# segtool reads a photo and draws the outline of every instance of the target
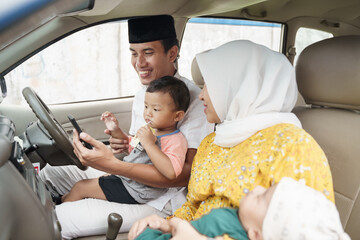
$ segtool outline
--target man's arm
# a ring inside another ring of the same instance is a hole
[[[195,149],[188,149],[183,169],[180,175],[174,180],[170,180],[165,177],[158,171],[154,165],[142,164],[127,163],[129,164],[127,172],[122,174],[118,174],[123,171],[121,171],[121,167],[114,169],[114,173],[110,172],[110,173],[124,176],[130,178],[135,181],[154,187],[168,188],[169,187],[181,187],[183,186],[187,188],[190,177],[192,162],[197,150]],[[122,163],[126,163],[124,162],[120,161]]]
[[[196,149],[188,149],[183,170],[179,176],[175,180],[170,180],[165,177],[152,165],[131,163],[118,160],[114,155],[111,150],[102,143],[96,140],[87,134],[85,133],[81,133],[81,138],[93,146],[92,150],[86,148],[82,145],[76,132],[73,133],[73,145],[75,154],[84,165],[93,167],[102,171],[116,175],[120,175],[141,183],[154,187],[174,187],[187,186],[190,176],[192,162],[196,153]]]

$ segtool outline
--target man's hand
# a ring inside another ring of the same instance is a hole
[[[74,128],[73,135],[73,142],[74,152],[80,161],[84,166],[90,166],[101,170],[109,166],[114,159],[118,161],[114,155],[108,147],[101,142],[96,140],[87,134],[83,132],[80,135],[81,139],[87,142],[93,146],[91,150],[84,147],[80,141],[77,131]]]
[[[136,238],[139,235],[149,226],[150,228],[159,230],[165,233],[169,233],[170,231],[170,226],[167,220],[159,216],[154,214],[154,215],[149,216],[135,222],[132,226],[129,232],[128,236],[128,240],[132,240]]]
[[[123,153],[128,153],[129,145],[129,141],[124,139],[118,139],[111,136],[110,136],[109,140],[111,149],[114,154]],[[110,135],[110,132],[107,128],[105,131],[106,134]]]

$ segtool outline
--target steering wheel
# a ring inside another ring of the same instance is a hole
[[[74,165],[83,170],[87,170],[87,167],[81,164],[81,163],[74,153],[73,151],[73,147],[68,135],[61,125],[56,119],[49,108],[47,106],[31,87],[27,87],[23,89],[22,94],[36,116],[40,121],[49,133],[56,143],[60,150],[66,154],[68,158],[69,164]]]

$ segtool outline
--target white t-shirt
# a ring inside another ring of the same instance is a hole
[[[190,94],[190,104],[188,109],[185,114],[184,118],[178,123],[177,127],[186,138],[188,142],[188,148],[192,148],[197,149],[204,137],[214,130],[214,125],[207,122],[203,104],[198,98],[201,90],[191,81],[183,77],[182,77],[177,73],[173,76],[183,81],[188,87]],[[180,190],[171,187],[164,195],[157,199],[148,202],[147,204],[161,211],[170,199],[173,213],[177,209],[186,201],[186,189],[185,187]],[[143,117],[144,105],[144,99],[147,86],[143,86],[141,90],[136,93],[133,102],[131,126],[129,132],[130,135],[135,135],[139,128],[146,124]]]

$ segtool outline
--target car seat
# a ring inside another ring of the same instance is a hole
[[[301,121],[304,129],[315,138],[327,156],[331,169],[335,193],[335,202],[338,209],[343,227],[352,239],[360,239],[360,145],[360,40],[360,36],[342,36],[328,39],[312,44],[303,50],[298,59],[296,66],[296,76],[299,90],[307,105],[295,107],[293,111]]]
[[[199,68],[196,58],[197,57],[194,57],[191,66],[191,74],[194,82],[198,87],[202,89],[204,85],[204,80]]]

